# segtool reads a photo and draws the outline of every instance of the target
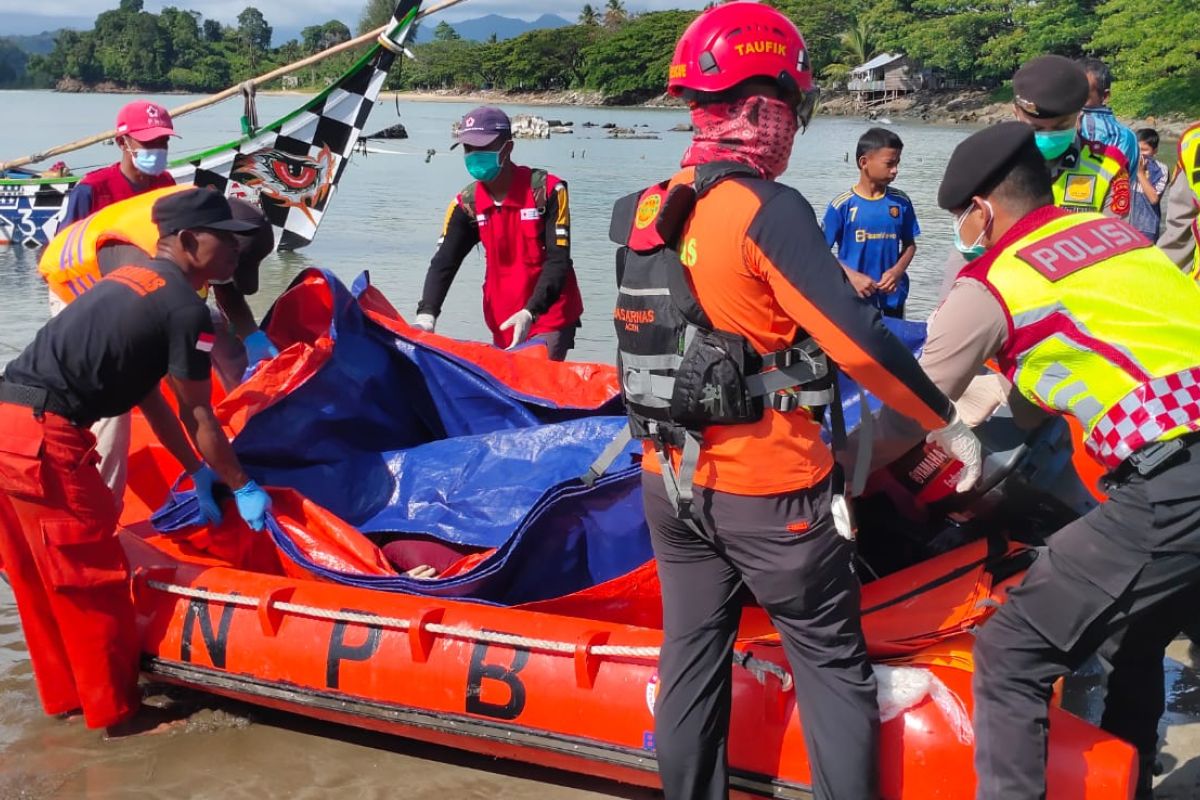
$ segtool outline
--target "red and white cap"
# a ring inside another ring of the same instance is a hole
[[[140,142],[148,142],[166,136],[179,136],[174,131],[173,125],[169,112],[163,106],[147,101],[134,101],[123,106],[117,116],[116,129],[117,135],[128,135]]]

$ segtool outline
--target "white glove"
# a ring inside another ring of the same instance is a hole
[[[436,316],[426,313],[418,313],[412,323],[412,326],[426,332],[434,332],[436,324]]]
[[[509,317],[505,322],[500,325],[500,330],[507,330],[511,328],[513,330],[511,343],[507,349],[512,349],[518,346],[524,342],[528,336],[529,331],[533,323],[533,316],[531,312],[526,309],[522,309]]]
[[[955,405],[964,423],[973,428],[990,418],[998,408],[1007,404],[1011,383],[1003,376],[996,373],[975,376]]]
[[[956,408],[950,423],[944,427],[930,432],[927,437],[927,441],[932,443],[964,465],[956,488],[956,492],[964,492],[973,488],[981,476],[982,458],[982,446],[978,439],[961,419]]]

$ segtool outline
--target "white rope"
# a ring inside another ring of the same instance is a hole
[[[527,637],[519,635],[480,630],[464,626],[452,626],[429,622],[423,629],[431,633],[468,641],[502,645],[573,656],[577,647],[575,643]],[[318,619],[391,628],[408,632],[412,627],[412,620],[351,611],[336,611],[324,608],[281,601],[272,603],[271,607],[280,611]],[[149,580],[147,586],[171,595],[220,603],[247,608],[256,608],[260,605],[257,599],[243,595],[199,589]],[[733,663],[749,671],[761,684],[766,685],[766,675],[772,675],[780,681],[782,691],[787,692],[793,688],[793,678],[787,670],[773,662],[756,658],[748,653],[734,651]],[[589,655],[636,659],[658,659],[660,652],[658,647],[637,647],[618,645],[599,645],[586,648]]]

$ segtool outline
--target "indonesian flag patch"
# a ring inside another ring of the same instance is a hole
[[[213,349],[215,341],[215,335],[212,333],[203,332],[199,334],[195,347],[196,347],[196,350],[210,354]]]

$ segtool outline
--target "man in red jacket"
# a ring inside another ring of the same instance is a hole
[[[544,342],[551,359],[562,361],[573,344],[582,311],[582,301],[570,256],[568,195],[566,183],[546,171],[517,165],[511,160],[513,145],[510,119],[501,109],[482,106],[463,117],[456,142],[463,145],[467,169],[474,179],[450,204],[439,244],[428,271],[414,326],[432,332],[450,287],[465,257],[475,245],[483,243],[486,261],[483,295],[483,316],[497,347],[514,348],[528,339]]]
[[[123,106],[117,115],[115,140],[122,153],[121,161],[107,167],[88,173],[70,193],[66,213],[60,224],[60,229],[111,204],[150,190],[175,185],[175,181],[166,171],[169,138],[175,134],[170,114],[164,107],[149,101],[134,101]]]

